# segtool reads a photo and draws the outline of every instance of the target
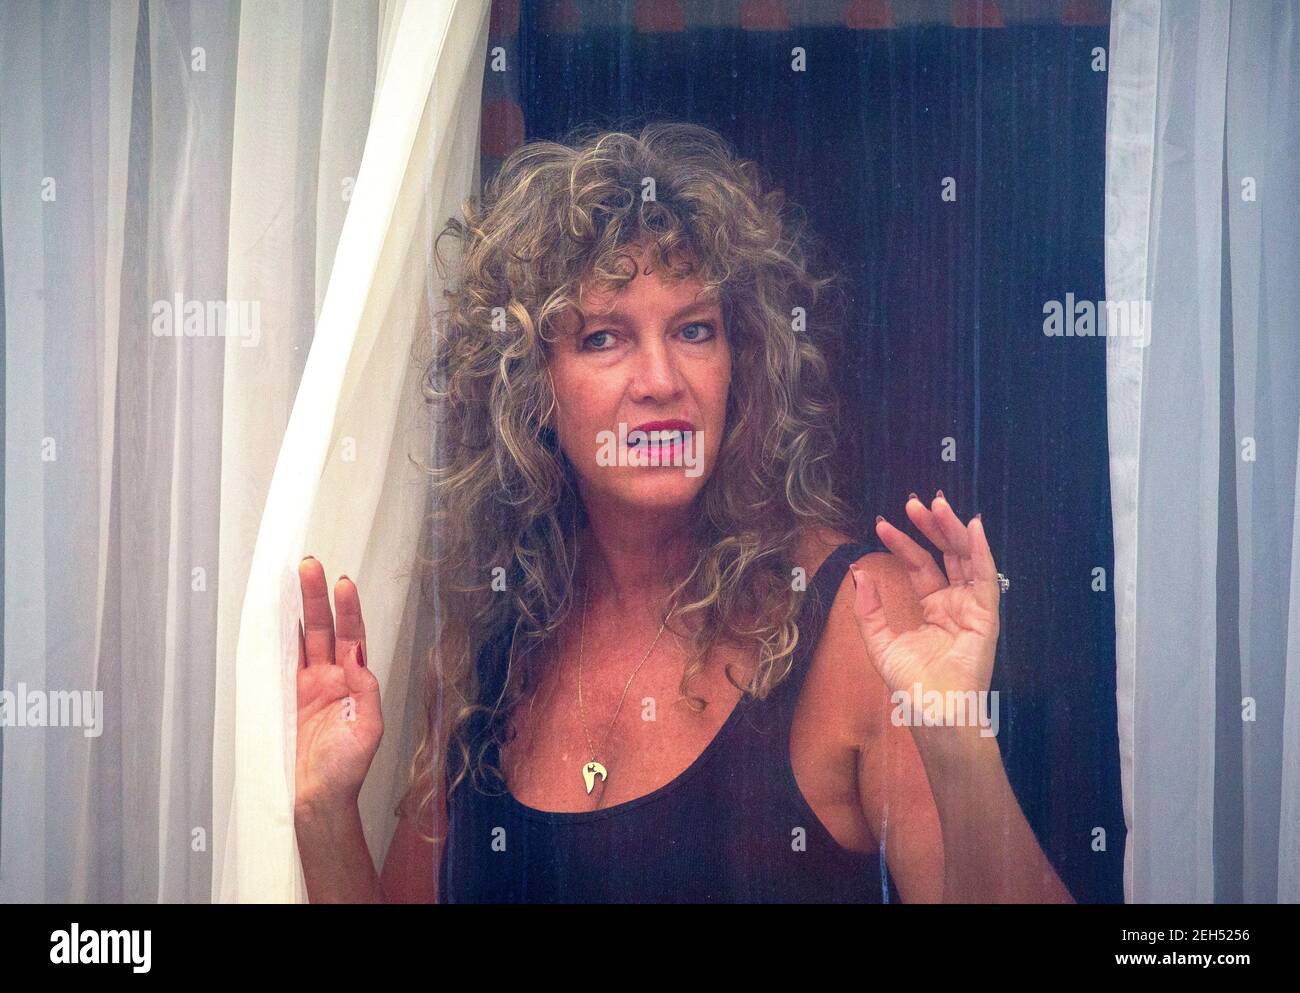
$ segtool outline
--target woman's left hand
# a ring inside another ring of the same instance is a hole
[[[999,629],[1000,588],[996,568],[979,516],[964,526],[940,492],[928,509],[915,495],[908,500],[905,510],[914,524],[944,555],[944,572],[939,569],[932,555],[901,531],[880,517],[875,528],[880,539],[906,566],[911,585],[920,600],[924,621],[918,628],[900,633],[889,627],[875,583],[865,570],[851,567],[856,584],[855,615],[870,658],[890,692],[912,691],[918,682],[924,691],[986,691],[990,684]]]

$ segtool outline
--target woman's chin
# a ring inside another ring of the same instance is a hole
[[[665,470],[658,470],[664,474],[657,477],[630,481],[609,495],[631,512],[639,510],[649,512],[661,512],[671,510],[687,510],[691,508],[703,486],[704,478],[687,478],[680,475],[668,476]]]

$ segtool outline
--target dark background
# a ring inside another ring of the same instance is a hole
[[[896,2],[897,24],[883,30],[853,30],[824,16],[826,3],[759,5],[758,13],[783,10],[791,26],[775,30],[746,29],[740,0],[668,5],[684,15],[672,30],[673,13],[629,1],[599,5],[528,3],[494,6],[491,46],[502,45],[512,72],[486,75],[484,178],[493,170],[492,142],[502,155],[521,139],[560,139],[570,127],[591,121],[628,130],[653,117],[685,120],[713,127],[764,168],[798,205],[853,286],[844,360],[835,370],[846,417],[840,464],[841,493],[861,516],[857,534],[867,536],[876,512],[915,533],[902,510],[909,490],[927,500],[941,487],[963,519],[981,511],[1001,570],[1011,578],[992,689],[1000,691],[1000,747],[1015,791],[1049,858],[1078,902],[1121,901],[1124,828],[1119,785],[1104,338],[1045,337],[1041,327],[1046,300],[1103,299],[1103,214],[1106,72],[1093,70],[1093,50],[1109,43],[1104,4],[1070,24],[1071,3],[1043,1],[1034,16],[985,27],[958,26],[973,6],[927,4],[920,20]],[[791,72],[791,48],[807,51],[807,72]],[[956,179],[956,202],[940,199],[941,180]],[[944,438],[955,439],[956,461],[942,460]],[[983,4],[974,13],[1001,21],[997,5]],[[1093,569],[1104,569],[1106,590],[1093,591]],[[1093,851],[1096,828],[1104,829],[1106,851]]]

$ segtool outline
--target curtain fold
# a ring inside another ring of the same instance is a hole
[[[363,795],[363,822],[374,853],[392,831],[394,798],[387,788],[398,763],[414,627],[402,619],[412,601],[413,564],[425,505],[425,481],[410,459],[428,451],[420,420],[419,370],[411,362],[416,335],[428,329],[429,304],[442,294],[429,275],[432,224],[455,212],[476,181],[481,70],[487,35],[487,3],[408,3],[397,6],[365,147],[307,360],[271,476],[241,602],[223,602],[223,622],[234,650],[220,693],[214,752],[219,862],[214,868],[213,900],[285,901],[305,898],[296,858],[292,811],[297,623],[301,614],[296,563],[308,550],[325,564],[331,579],[347,573],[361,590],[368,635],[368,659],[382,687],[388,729]],[[257,391],[233,392],[227,379],[227,406],[251,407]]]
[[[1152,325],[1145,345],[1123,337],[1107,338],[1108,407],[1114,528],[1119,730],[1126,823],[1125,896],[1130,902],[1294,901],[1297,875],[1294,796],[1300,780],[1295,699],[1299,672],[1295,621],[1297,402],[1300,360],[1293,319],[1300,276],[1300,212],[1291,193],[1299,180],[1300,38],[1293,4],[1216,1],[1196,4],[1117,0],[1112,8],[1106,178],[1106,277],[1108,301],[1150,301]]]
[[[155,318],[177,293],[195,300],[221,291],[226,247],[199,234],[224,225],[228,199],[219,138],[232,93],[222,74],[233,46],[229,9],[204,4],[119,2],[108,5],[14,3],[4,10],[0,124],[5,174],[0,177],[7,259],[6,632],[5,687],[21,709],[42,698],[52,725],[56,695],[80,704],[80,722],[99,725],[7,727],[0,813],[0,900],[202,900],[210,886],[204,834],[210,823],[211,664],[201,657],[212,636],[216,519],[188,512],[217,470],[220,352],[208,338],[163,334]],[[193,73],[188,52],[200,37],[207,49],[202,78]]]
[[[362,799],[375,857],[382,855],[411,728],[403,716],[416,604],[411,568],[425,492],[406,456],[426,453],[411,347],[441,289],[427,278],[428,229],[477,186],[478,104],[488,13],[487,0],[334,0],[326,4],[124,0],[103,4],[15,0],[0,7],[0,214],[4,264],[6,529],[3,690],[12,694],[103,694],[98,727],[4,727],[0,760],[0,902],[301,900],[292,830],[295,636],[297,559],[308,549],[360,584],[391,729]]]
[[[1300,207],[1293,192],[1300,187],[1300,12],[1294,3],[1251,4],[1235,0],[1231,10],[1226,135],[1226,192],[1231,298],[1234,447],[1237,553],[1240,668],[1241,697],[1255,710],[1242,725],[1241,758],[1242,782],[1240,898],[1246,902],[1300,902],[1300,884],[1295,797],[1300,791],[1300,717],[1296,705],[1300,671],[1300,629],[1292,620],[1298,597],[1296,562],[1300,557],[1300,534],[1296,528],[1296,476],[1300,461],[1300,352],[1295,316],[1300,310]],[[1233,701],[1236,717],[1243,705]]]
[[[226,338],[222,408],[217,419],[223,428],[219,509],[221,539],[217,629],[213,747],[213,898],[239,856],[226,826],[234,819],[235,766],[225,761],[227,731],[236,721],[234,663],[240,611],[258,528],[290,412],[312,342],[317,313],[315,278],[322,256],[331,257],[337,245],[315,227],[324,202],[342,198],[343,191],[322,185],[324,94],[328,60],[342,61],[363,90],[373,88],[374,52],[363,35],[334,38],[328,11],[312,11],[300,4],[242,4],[240,17],[235,117],[229,136],[232,211],[228,228],[229,262],[225,277],[228,299],[257,307],[259,340]],[[364,135],[367,106],[347,123]],[[259,741],[265,766],[273,748],[286,747]],[[275,643],[267,643],[266,658],[276,658]],[[369,17],[376,16],[375,4],[366,4]]]

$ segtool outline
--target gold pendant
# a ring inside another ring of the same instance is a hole
[[[596,776],[599,775],[603,781],[608,779],[608,774],[604,766],[600,763],[594,760],[583,765],[583,777],[586,788],[586,792],[590,794],[594,787]]]

